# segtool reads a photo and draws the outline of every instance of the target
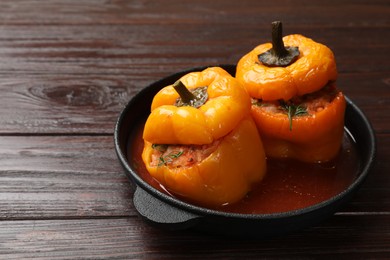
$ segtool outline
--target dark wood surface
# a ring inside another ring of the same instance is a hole
[[[1,0],[0,8],[0,259],[115,259],[138,258],[154,259],[211,258],[342,258],[385,259],[390,257],[390,20],[390,5],[388,0],[270,1],[242,0],[238,1],[208,0],[195,1],[97,0]],[[244,54],[260,43],[269,41],[269,27],[272,20],[283,20],[285,34],[299,33],[328,45],[335,53],[339,72],[338,87],[363,110],[373,125],[378,143],[377,162],[363,185],[351,202],[329,219],[316,226],[281,237],[269,239],[238,239],[204,235],[193,231],[168,232],[150,226],[138,217],[132,203],[133,190],[119,164],[114,150],[113,137],[114,126],[121,109],[138,91],[159,78],[190,67],[234,63]]]

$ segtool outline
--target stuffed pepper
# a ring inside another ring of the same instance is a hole
[[[245,196],[250,190],[252,185],[264,177],[266,170],[265,154],[261,140],[255,124],[250,114],[250,97],[240,83],[223,69],[218,67],[212,67],[199,72],[192,72],[180,78],[177,82],[162,89],[155,95],[151,107],[151,112],[145,124],[143,135],[144,147],[142,158],[149,173],[171,193],[192,202],[205,206],[219,206],[236,202]]]
[[[344,117],[346,102],[342,92],[337,89],[335,82],[337,78],[336,63],[332,51],[327,47],[301,35],[291,35],[282,37],[282,24],[274,21],[272,28],[272,43],[261,44],[241,58],[237,66],[236,78],[245,86],[252,99],[251,112],[262,138],[267,156],[279,158],[293,158],[307,162],[322,162],[331,160],[337,155],[340,149],[344,130]]]

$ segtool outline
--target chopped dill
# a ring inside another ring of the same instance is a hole
[[[292,131],[292,125],[293,117],[307,115],[308,113],[306,108],[300,105],[288,104],[284,102],[281,102],[281,105],[283,109],[287,112],[288,120],[289,118],[290,131]]]
[[[167,164],[172,162],[175,159],[179,157],[183,154],[183,151],[180,151],[176,152],[172,152],[165,156],[161,156],[159,157],[159,161],[158,166],[167,165]]]

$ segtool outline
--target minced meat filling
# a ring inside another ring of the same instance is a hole
[[[313,93],[308,94],[301,96],[297,96],[287,101],[272,101],[252,100],[252,104],[258,105],[268,112],[273,113],[286,113],[286,106],[290,106],[292,105],[296,107],[300,106],[305,109],[307,115],[314,114],[322,110],[329,104],[333,101],[336,96],[338,95],[339,91],[333,84],[329,84],[320,90]]]
[[[152,157],[151,166],[159,166],[166,165],[172,168],[187,167],[202,161],[205,159],[216,150],[220,142],[221,141],[217,140],[210,144],[204,145],[156,145],[158,144],[153,145],[154,150]]]

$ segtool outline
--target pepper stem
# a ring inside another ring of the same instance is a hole
[[[291,64],[296,61],[296,60],[300,54],[298,47],[290,46],[285,47],[283,40],[282,29],[282,24],[280,21],[272,22],[272,48],[265,52],[259,55],[258,56],[259,61],[265,65],[269,67],[285,67]]]
[[[276,22],[272,22],[272,48],[274,55],[278,56],[279,57],[283,57],[289,54],[288,53],[288,52],[284,45],[283,39],[283,35],[282,33],[283,29],[282,24],[280,21],[274,21]]]
[[[174,90],[178,93],[180,97],[176,100],[175,105],[179,107],[184,106],[191,106],[197,108],[198,108],[204,104],[205,104],[208,98],[207,87],[198,87],[191,90],[191,91],[187,89],[185,85],[179,80],[173,84]]]
[[[196,96],[186,88],[186,86],[179,80],[173,84],[173,86],[175,90],[179,95],[183,103],[191,103],[191,101],[196,99]]]

